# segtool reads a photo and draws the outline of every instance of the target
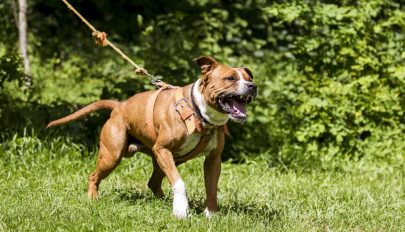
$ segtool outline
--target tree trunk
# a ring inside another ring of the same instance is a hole
[[[31,87],[31,82],[32,82],[30,74],[30,65],[27,48],[27,22],[26,17],[27,7],[26,0],[18,0],[19,7],[18,22],[19,37],[20,49],[21,53],[24,63],[24,73],[26,77],[25,80],[25,84],[27,87]]]

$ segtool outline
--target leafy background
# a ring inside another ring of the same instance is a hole
[[[192,59],[201,55],[209,55],[228,65],[245,65],[252,70],[259,88],[259,96],[249,109],[249,119],[245,126],[231,123],[231,135],[227,140],[224,158],[239,162],[260,155],[269,165],[300,169],[327,168],[345,168],[348,162],[376,162],[383,166],[403,166],[405,146],[404,123],[405,95],[405,2],[400,0],[364,0],[350,1],[316,0],[268,1],[262,0],[236,1],[202,0],[172,1],[103,1],[88,0],[70,2],[95,26],[109,34],[109,38],[140,64],[167,82],[179,85],[195,81],[200,73]],[[109,113],[99,113],[63,127],[45,132],[44,126],[51,120],[67,114],[95,100],[110,98],[123,100],[136,93],[153,88],[146,79],[136,76],[128,65],[110,49],[97,47],[91,39],[89,30],[59,1],[31,0],[28,5],[29,49],[32,68],[33,87],[29,89],[25,88],[18,48],[13,5],[11,1],[0,2],[0,115],[1,141],[9,140],[13,134],[31,133],[43,138],[65,136],[95,148],[99,129]]]

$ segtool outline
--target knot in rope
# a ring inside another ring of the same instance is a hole
[[[96,45],[101,46],[103,47],[108,46],[107,34],[104,32],[97,31],[93,31],[92,34],[93,38],[95,41]]]

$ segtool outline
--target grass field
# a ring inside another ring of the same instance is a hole
[[[16,137],[0,146],[0,231],[243,231],[405,231],[404,171],[399,168],[380,168],[370,165],[355,164],[345,171],[309,171],[305,172],[289,171],[269,167],[263,162],[258,161],[240,165],[225,163],[223,166],[219,190],[219,200],[221,212],[211,219],[206,219],[202,212],[205,195],[202,178],[202,159],[197,159],[180,167],[180,171],[187,185],[191,215],[187,220],[177,220],[171,216],[171,192],[166,179],[164,185],[166,200],[160,200],[153,197],[146,184],[151,171],[151,163],[148,157],[141,155],[125,160],[101,186],[101,199],[97,201],[88,200],[85,196],[87,177],[94,167],[96,153],[87,151],[82,147],[62,139],[48,139],[46,143],[36,138]]]

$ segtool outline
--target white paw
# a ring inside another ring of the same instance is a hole
[[[209,219],[213,217],[216,212],[208,210],[208,208],[205,208],[204,211],[205,216]]]
[[[173,197],[173,215],[178,218],[185,218],[187,217],[188,209],[188,202],[186,194],[185,186],[184,182],[180,179],[174,184],[173,189],[174,196]]]

